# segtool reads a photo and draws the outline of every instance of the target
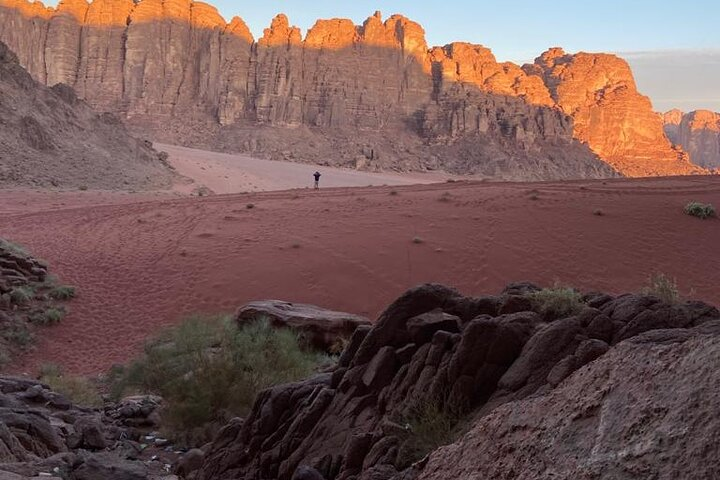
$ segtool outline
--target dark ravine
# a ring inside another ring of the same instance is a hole
[[[359,26],[343,19],[319,20],[304,38],[284,15],[278,15],[260,39],[254,39],[243,21],[237,17],[227,23],[211,5],[189,0],[125,0],[63,1],[56,10],[25,0],[0,0],[0,40],[7,42],[33,76],[48,85],[65,82],[94,107],[121,115],[132,128],[169,143],[245,152],[276,159],[282,158],[367,169],[420,170],[441,168],[454,173],[473,173],[497,179],[548,179],[614,176],[614,170],[629,176],[700,173],[680,151],[672,148],[647,98],[638,93],[626,62],[612,55],[580,53],[573,55],[552,48],[529,66],[498,62],[488,48],[462,43],[429,48],[421,26],[398,14],[384,20],[378,12]]]
[[[697,473],[717,472],[715,439],[720,431],[717,421],[706,416],[717,404],[717,397],[707,407],[695,410],[679,407],[686,401],[702,402],[714,398],[718,356],[712,356],[720,347],[720,311],[699,301],[669,305],[650,295],[608,295],[590,292],[582,297],[583,308],[573,315],[543,314],[527,296],[538,288],[528,284],[512,284],[497,296],[470,298],[440,285],[425,285],[409,291],[386,309],[373,327],[359,327],[335,370],[301,382],[279,386],[261,393],[248,419],[230,424],[214,440],[198,478],[205,480],[222,479],[358,479],[464,478],[472,473],[480,478],[549,478],[553,471],[562,472],[557,478],[578,478],[579,473],[596,472],[586,478],[633,478],[641,464],[645,478],[688,478]],[[417,407],[435,402],[462,407],[468,432],[455,444],[406,469],[397,467],[409,432],[405,421]],[[641,460],[644,453],[596,455],[588,450],[602,426],[602,448],[619,452],[668,437],[642,426],[648,407],[662,413],[664,427],[673,432],[672,448],[658,444],[650,453],[664,456],[662,461]],[[692,389],[681,387],[686,377],[673,374],[674,359],[682,357],[686,370],[694,368]],[[527,429],[540,440],[531,446],[522,434],[511,434],[517,429]],[[636,378],[645,374],[642,393],[621,378]],[[568,423],[588,417],[586,427],[571,429]],[[654,358],[659,364],[650,369],[642,358]],[[573,394],[579,384],[587,394],[588,402],[583,403],[583,392]],[[622,424],[622,418],[639,422],[635,428]],[[471,455],[464,445],[490,445],[475,449]],[[595,463],[589,471],[581,465]],[[709,364],[692,363],[704,358]],[[656,375],[660,387],[652,387]],[[547,458],[537,465],[534,458]]]

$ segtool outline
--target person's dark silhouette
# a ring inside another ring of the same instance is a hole
[[[320,173],[316,171],[313,175],[314,177],[314,187],[315,189],[319,189],[319,182],[321,175]]]

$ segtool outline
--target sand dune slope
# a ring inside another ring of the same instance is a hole
[[[0,218],[0,232],[47,260],[61,278],[79,287],[79,295],[64,323],[45,332],[37,348],[19,361],[17,371],[28,371],[49,360],[81,373],[98,372],[138,351],[146,337],[189,314],[229,311],[247,301],[269,298],[306,302],[372,317],[408,287],[428,280],[453,285],[470,294],[499,290],[508,282],[521,279],[548,285],[554,281],[616,293],[639,290],[653,271],[675,276],[683,293],[719,304],[720,220],[699,220],[685,215],[681,209],[690,199],[720,204],[720,177],[693,178],[526,184],[459,183],[401,187],[347,188],[129,202],[128,197],[97,197],[103,205],[88,205],[91,193],[49,197],[18,192],[0,192],[0,205],[15,205]],[[594,209],[602,209],[602,216],[593,215]]]

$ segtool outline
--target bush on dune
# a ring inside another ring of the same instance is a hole
[[[153,393],[162,396],[165,402],[163,424],[167,434],[177,442],[193,445],[198,445],[208,441],[219,427],[232,417],[246,415],[250,410],[256,394],[271,386],[304,378],[314,372],[328,357],[303,350],[296,334],[288,330],[273,329],[265,319],[239,329],[228,317],[205,318],[195,317],[168,331],[146,345],[144,355],[122,371],[116,371],[112,380],[113,395],[118,396],[127,393]]]
[[[684,211],[687,215],[694,216],[698,218],[705,219],[711,218],[716,216],[716,211],[712,204],[703,204],[695,201],[689,203],[685,206]]]

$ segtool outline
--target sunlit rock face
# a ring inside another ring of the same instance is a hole
[[[353,150],[364,137],[369,145],[379,133],[389,145],[401,138],[410,145],[464,143],[462,162],[448,150],[448,159],[439,159],[427,149],[398,147],[381,161],[377,168],[422,169],[452,163],[463,173],[477,173],[485,162],[494,162],[510,173],[502,178],[514,178],[514,164],[528,160],[542,164],[541,171],[566,172],[569,177],[610,175],[615,171],[628,176],[699,173],[665,136],[660,117],[653,113],[649,100],[637,92],[630,69],[624,61],[612,55],[579,53],[571,56],[559,49],[548,50],[531,65],[500,64],[487,47],[458,42],[441,47],[428,47],[421,25],[398,14],[384,20],[378,11],[359,26],[346,19],[319,20],[304,37],[283,13],[275,17],[260,39],[254,39],[246,24],[238,16],[227,23],[213,6],[190,0],[63,0],[55,10],[28,0],[0,0],[0,38],[16,52],[21,63],[36,79],[47,84],[66,83],[95,107],[124,116],[130,125],[139,125],[167,140],[194,145],[193,131],[208,147],[240,150],[266,148],[261,152],[275,159],[275,149],[289,149],[282,137],[259,148],[255,140],[224,134],[232,126],[261,125],[282,128],[305,128],[338,144],[337,129],[355,129]],[[498,161],[498,152],[508,157]]]
[[[663,114],[664,125],[665,131],[671,141],[688,152],[693,163],[708,169],[720,169],[720,113],[704,110],[693,111],[686,114],[676,109]]]

